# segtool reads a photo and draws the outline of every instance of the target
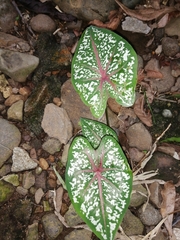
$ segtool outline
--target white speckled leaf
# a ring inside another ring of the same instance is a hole
[[[114,137],[118,142],[118,138],[116,133],[113,129],[109,127],[105,124],[104,123],[93,120],[88,119],[84,118],[81,118],[80,123],[80,124],[82,128],[82,132],[83,134],[89,142],[90,142],[94,149],[98,147],[101,141],[102,137],[106,136],[108,135]]]
[[[98,149],[94,150],[86,138],[81,136],[75,138],[72,143],[69,150],[68,159],[66,170],[66,184],[69,196],[74,207],[77,212],[84,221],[97,236],[102,240],[113,240],[119,226],[127,209],[129,204],[132,185],[132,173],[130,169],[125,156],[117,141],[111,136],[107,136],[103,137]]]
[[[78,44],[72,63],[72,82],[74,87],[79,94],[83,102],[90,107],[92,113],[96,118],[100,118],[105,111],[107,100],[110,97],[114,98],[118,103],[126,107],[133,105],[135,98],[135,89],[137,77],[137,56],[131,45],[121,37],[108,29],[98,28],[94,26],[90,26],[84,31]]]

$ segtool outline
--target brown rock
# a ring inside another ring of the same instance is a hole
[[[47,162],[44,158],[40,158],[39,161],[39,165],[43,170],[47,170],[49,168],[49,164]]]
[[[173,18],[169,21],[165,27],[165,33],[169,36],[178,36],[180,39],[180,31],[177,29],[179,29],[180,21],[180,17],[176,17],[174,18]]]
[[[131,127],[130,126],[126,132],[126,135],[128,139],[130,147],[135,147],[139,149],[140,150],[149,150],[151,148],[152,142],[152,137],[151,135],[142,123],[135,123]]]
[[[161,70],[162,75],[163,73],[163,78],[159,80],[153,79],[152,78],[150,83],[151,85],[153,90],[159,93],[167,92],[168,91],[173,87],[175,82],[175,78],[171,75],[171,70],[170,66],[164,66]]]
[[[24,40],[20,38],[18,38],[10,34],[4,33],[5,32],[0,32],[0,46],[7,49],[13,50],[17,50],[23,52],[28,52],[30,49],[30,47],[28,43]]]
[[[26,98],[31,94],[31,91],[29,87],[27,86],[25,86],[19,89],[19,94],[20,94]]]
[[[117,5],[114,0],[104,0],[103,2],[100,0],[88,0],[90,1],[82,0],[76,0],[72,1],[68,0],[53,0],[63,11],[64,12],[68,13],[78,18],[83,20],[90,21],[96,19],[103,21],[107,20],[109,15],[109,12],[114,9],[117,8]]]
[[[6,107],[7,106],[10,106],[14,103],[20,100],[24,100],[24,97],[23,96],[18,94],[16,95],[13,94],[9,96],[4,103]]]
[[[110,109],[114,112],[118,114],[120,112],[121,106],[121,105],[116,102],[115,99],[111,98],[109,98],[107,103]]]
[[[56,29],[56,25],[54,21],[47,15],[43,14],[39,14],[37,15],[31,19],[30,24],[30,25],[34,31],[39,32],[37,33],[46,32],[54,32]]]
[[[57,183],[56,180],[49,178],[47,181],[47,183],[48,187],[53,189],[57,187]]]
[[[65,144],[72,136],[72,130],[73,130],[71,122],[67,113],[65,109],[59,107],[52,103],[50,103],[46,105],[44,112],[43,119],[41,125],[43,129],[50,137],[58,139],[60,142]]]
[[[150,194],[150,199],[153,204],[158,208],[160,208],[162,202],[161,189],[162,191],[160,184],[157,182],[152,182],[154,183],[150,184],[149,188]]]

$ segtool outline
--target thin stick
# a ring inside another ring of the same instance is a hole
[[[25,25],[30,33],[31,33],[34,38],[36,39],[36,36],[31,28],[27,22],[24,18],[16,3],[16,2],[12,0],[12,3],[17,12],[21,18],[23,24],[25,24]]]
[[[151,150],[149,150],[146,154],[140,161],[133,171],[135,171],[136,170],[136,173],[133,173],[136,175],[140,170],[144,168],[144,167],[150,159],[151,158],[153,153],[155,152],[157,145],[157,143],[169,129],[171,127],[171,123],[170,123],[167,128],[163,131],[159,137],[157,137],[154,143],[151,148]],[[140,167],[137,171],[136,168],[140,166]]]
[[[109,121],[108,115],[108,111],[107,106],[105,112],[106,118],[107,126],[110,126]]]

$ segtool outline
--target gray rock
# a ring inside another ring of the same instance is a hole
[[[19,144],[21,140],[21,134],[17,127],[14,125],[9,123],[7,120],[0,118],[0,150],[1,154],[0,161],[0,167],[4,164],[7,159],[12,155],[13,148],[19,145]]]
[[[159,211],[160,210],[155,209],[151,204],[147,204],[146,208],[145,209],[144,211],[144,205],[141,206],[138,210],[138,215],[143,224],[147,225],[148,226],[154,226],[156,225],[161,221],[162,217]]]
[[[158,80],[154,79],[151,79],[150,83],[152,87],[153,90],[158,92],[159,93],[167,92],[173,87],[175,82],[175,78],[171,75],[171,70],[170,66],[164,66],[161,70],[162,75],[163,73],[163,78],[159,80],[158,78]]]
[[[17,172],[27,170],[33,169],[37,167],[37,163],[30,158],[28,153],[23,149],[19,147],[15,147],[13,150],[13,154],[12,158],[13,162],[11,169],[12,172]]]
[[[77,40],[77,38],[75,34],[73,32],[65,33],[59,31],[58,33],[57,31],[57,34],[60,38],[61,39],[60,42],[61,44],[65,44],[66,46],[70,46],[74,45]]]
[[[51,154],[55,154],[53,153],[60,151],[61,147],[62,144],[60,143],[58,139],[52,138],[48,139],[44,144],[43,142],[42,148],[46,151]]]
[[[180,23],[180,17],[176,17],[178,18],[173,18],[169,21],[165,27],[165,33],[169,36],[178,36],[180,40],[180,31],[176,30],[179,29]]]
[[[53,213],[47,213],[49,214],[45,214],[42,218],[42,222],[46,235],[49,240],[53,240],[54,239],[62,232],[63,228],[63,227],[62,223],[58,220],[57,216]]]
[[[39,33],[44,32],[54,32],[56,29],[56,24],[48,15],[42,14],[38,14],[32,18],[30,22],[30,25],[33,30]]]
[[[29,54],[12,51],[3,49],[0,49],[0,69],[3,73],[7,75],[13,79],[18,82],[25,82],[30,73],[32,73],[39,63],[39,59],[36,57]]]
[[[15,189],[12,184],[10,184],[2,180],[0,180],[0,206],[10,199],[10,198],[13,194],[15,190]]]
[[[43,171],[38,175],[36,175],[35,187],[38,188],[42,188],[44,191],[46,189],[46,185],[47,171]]]
[[[135,147],[139,149],[140,150],[149,150],[152,144],[152,137],[151,135],[142,123],[136,123],[131,126],[130,126],[126,132],[126,134],[129,144],[130,147]]]
[[[66,234],[65,240],[91,240],[91,238],[92,232],[88,230],[84,229],[82,230],[78,230],[76,229],[74,230],[70,233],[67,235]]]
[[[172,118],[173,116],[172,112],[168,109],[163,109],[162,114],[165,118]]]
[[[148,34],[151,30],[151,29],[147,24],[142,21],[137,19],[137,18],[130,17],[126,17],[124,21],[122,23],[122,29],[125,31],[130,31],[140,33]]]
[[[28,194],[28,190],[22,187],[23,186],[18,186],[16,189],[16,191],[20,194],[24,196]]]
[[[72,204],[71,204],[68,210],[65,214],[64,217],[66,221],[69,226],[75,226],[83,222],[83,221],[80,217],[76,212]]]
[[[17,51],[26,52],[30,51],[30,47],[28,43],[23,39],[13,36],[13,35],[2,32],[0,32],[0,46],[4,48],[9,50],[13,50]]]
[[[11,164],[4,164],[0,169],[0,177],[2,177],[6,175],[11,172]]]
[[[38,235],[38,223],[36,222],[30,225],[28,225],[27,233],[26,238],[26,240],[38,240],[39,236]]]
[[[144,227],[142,223],[139,218],[137,218],[134,214],[133,215],[129,209],[128,209],[124,217],[121,225],[123,229],[126,234],[126,235],[130,236],[135,235],[141,235],[143,233]]]
[[[143,186],[139,184],[140,185],[134,185],[132,189],[131,199],[130,202],[130,206],[133,207],[138,207],[142,205],[147,199],[147,191]]]
[[[159,183],[155,181],[154,183],[153,181],[153,183],[149,185],[150,197],[150,201],[158,208],[160,208],[161,207],[162,199],[161,191],[162,189]]]
[[[7,112],[7,116],[8,120],[22,121],[23,119],[23,109],[24,101],[22,100],[20,100],[12,104],[11,108],[10,106]]]
[[[35,200],[36,204],[39,204],[44,194],[43,190],[41,189],[43,188],[41,188],[37,189],[37,191],[35,193]]]
[[[104,0],[103,2],[100,0],[88,0],[90,1],[82,0],[77,0],[73,1],[67,0],[53,0],[59,7],[61,10],[74,16],[80,19],[84,20],[89,21],[96,19],[103,21],[107,20],[109,15],[109,13],[112,9],[113,10],[118,7],[114,0]]]
[[[145,71],[151,70],[149,71],[155,71],[159,72],[160,70],[159,61],[155,58],[151,58],[147,63],[145,67]]]
[[[73,131],[72,125],[66,111],[62,108],[59,107],[54,104],[50,103],[51,104],[47,104],[44,111],[44,114],[41,126],[42,126],[43,130],[51,137],[59,139],[60,142],[66,144],[68,140],[72,137],[72,129]]]
[[[171,89],[171,92],[176,92],[176,91],[180,90],[180,77],[179,77],[176,80],[175,86],[172,87]],[[180,71],[179,71],[179,74],[180,74]],[[179,69],[180,70],[180,69]]]
[[[140,0],[121,0],[122,3],[129,8],[134,8],[136,5],[137,4],[142,1]]]
[[[162,40],[162,50],[165,55],[171,57],[177,54],[180,50],[179,43],[178,45],[178,41],[179,40],[168,37],[164,37]]]
[[[14,26],[14,22],[17,15],[17,13],[11,2],[11,0],[1,0],[0,3],[0,27],[1,31],[6,32],[7,32],[13,28]]]
[[[23,176],[22,187],[26,189],[30,189],[30,187],[32,187],[34,185],[35,181],[35,177],[31,171],[28,171],[24,173]]]

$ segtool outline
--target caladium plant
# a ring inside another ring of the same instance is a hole
[[[117,137],[115,132],[105,124],[91,120],[85,119],[81,119],[82,133],[83,131],[84,136],[79,136],[75,137],[71,144],[68,155],[68,160],[66,168],[66,174],[65,178],[67,190],[72,203],[75,209],[82,219],[101,240],[113,240],[119,226],[127,209],[129,204],[132,185],[132,172],[129,166],[126,158],[117,140]]]
[[[113,32],[107,29],[99,28],[94,26],[90,26],[85,30],[80,39],[72,62],[72,69],[71,73],[72,77],[72,84],[84,103],[89,106],[93,116],[99,119],[104,114],[106,107],[107,99],[110,97],[114,98],[120,105],[127,107],[133,105],[135,98],[135,89],[137,77],[137,55],[132,47],[125,39]]]

